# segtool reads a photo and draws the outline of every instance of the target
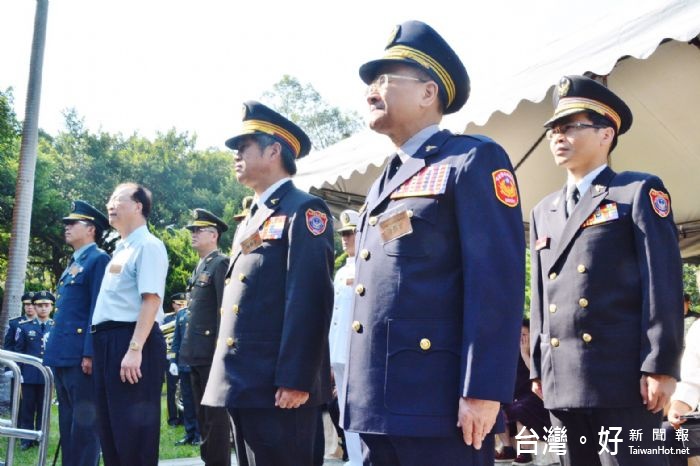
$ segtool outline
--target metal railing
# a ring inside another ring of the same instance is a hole
[[[9,437],[5,466],[13,466],[15,441],[17,438],[35,441],[39,441],[39,456],[37,466],[45,466],[48,447],[50,424],[50,411],[54,386],[53,374],[49,368],[43,365],[42,360],[36,357],[4,350],[0,350],[0,365],[4,365],[13,372],[13,395],[11,399],[11,410],[10,419],[0,419],[0,436]],[[41,372],[45,382],[44,387],[44,396],[42,408],[42,424],[40,430],[22,429],[18,427],[19,397],[21,386],[21,374],[18,363],[31,365],[36,367]]]

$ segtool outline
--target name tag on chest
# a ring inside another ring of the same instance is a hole
[[[247,238],[241,241],[240,245],[243,253],[247,255],[255,250],[262,245],[262,238],[260,235],[259,231],[255,231],[254,233]]]
[[[109,273],[113,274],[117,274],[121,273],[123,266],[123,264],[117,263],[111,263],[109,269]]]
[[[382,239],[385,243],[390,241],[412,233],[413,232],[410,217],[407,210],[402,210],[380,221],[378,225],[380,229],[380,234]]]

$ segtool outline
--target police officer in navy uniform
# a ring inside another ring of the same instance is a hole
[[[23,294],[21,298],[23,306],[23,315],[22,315],[9,319],[8,324],[8,328],[3,341],[3,349],[10,351],[15,351],[17,330],[20,322],[33,319],[36,315],[32,301],[34,294],[33,290]],[[10,379],[14,377],[14,373],[7,367],[4,375]],[[14,384],[10,383],[10,400],[14,395]]]
[[[453,134],[438,127],[443,115],[456,112],[465,104],[469,93],[469,77],[458,56],[435,30],[420,21],[408,21],[394,28],[383,57],[360,67],[360,77],[368,86],[366,93],[370,128],[389,137],[397,151],[370,189],[358,223],[354,311],[345,386],[342,392],[344,429],[359,432],[368,449],[368,462],[374,465],[435,464],[466,465],[492,463],[494,454],[492,430],[502,403],[512,401],[524,294],[524,242],[518,190],[509,158],[500,146],[486,137]]]
[[[221,310],[221,323],[212,368],[203,401],[205,405],[226,406],[233,417],[239,463],[248,460],[250,465],[313,465],[314,440],[319,408],[331,398],[330,372],[327,337],[333,302],[333,229],[330,211],[322,200],[296,188],[290,178],[296,171],[295,160],[309,153],[311,143],[303,130],[266,106],[251,101],[244,104],[243,129],[225,144],[236,152],[234,160],[237,180],[255,191],[255,199],[250,216],[238,227],[233,243],[232,255]]]
[[[191,368],[190,377],[201,437],[200,454],[202,459],[207,466],[228,466],[231,462],[231,424],[228,412],[222,407],[202,406],[201,401],[209,378],[219,326],[220,312],[229,258],[218,250],[218,241],[222,234],[228,230],[228,224],[206,209],[193,209],[193,220],[186,227],[192,234],[191,244],[199,256],[199,261],[189,280],[188,289],[190,298],[189,302],[190,322],[185,331],[179,355],[179,361]]]
[[[15,351],[43,359],[45,352],[45,344],[53,326],[53,321],[49,316],[52,310],[55,299],[54,295],[47,290],[34,293],[33,302],[36,312],[36,318],[20,322],[16,334]],[[42,406],[44,398],[44,390],[45,380],[39,369],[34,366],[22,364],[21,368],[22,376],[22,396],[20,406],[20,412],[19,427],[24,429],[37,430],[42,430],[41,426],[43,417]],[[21,439],[21,449],[25,450],[36,445],[36,441]]]
[[[187,306],[187,301],[185,293],[175,293],[170,296],[171,304],[171,311],[164,314],[163,324],[161,327],[166,343],[167,348],[165,377],[166,381],[166,406],[168,418],[167,421],[168,425],[172,427],[183,424],[184,420],[184,413],[178,407],[176,400],[179,377],[171,372],[168,367],[171,360],[175,357],[172,349],[174,338],[175,328],[177,313],[183,308]]]
[[[100,452],[99,438],[97,430],[92,371],[93,350],[90,323],[106,266],[110,258],[98,245],[109,224],[105,215],[87,202],[77,200],[72,203],[70,214],[63,218],[65,241],[74,251],[66,268],[59,279],[55,312],[55,326],[47,341],[44,363],[54,371],[56,389],[59,406],[59,426],[61,437],[62,463],[79,466],[94,466],[98,464]]]
[[[35,293],[31,291],[23,294],[21,298],[23,306],[23,315],[22,315],[9,319],[8,324],[8,328],[3,341],[3,349],[10,351],[13,351],[16,343],[16,333],[19,323],[24,320],[30,320],[34,318],[36,314],[34,308],[32,300]]]
[[[566,170],[567,180],[564,188],[545,197],[532,211],[530,227],[532,262],[531,337],[533,391],[542,396],[555,427],[566,428],[568,440],[564,465],[667,465],[667,456],[658,454],[632,455],[629,447],[650,448],[664,445],[653,441],[653,429],[661,427],[662,410],[673,392],[678,373],[683,339],[682,267],[670,196],[658,176],[634,172],[615,173],[607,164],[609,153],[616,145],[618,136],[630,129],[633,113],[622,99],[597,81],[583,76],[565,76],[556,88],[554,116],[545,123],[555,163]],[[640,440],[630,440],[630,430],[641,430]]]
[[[179,357],[182,341],[190,320],[190,312],[187,307],[183,307],[176,313],[174,335],[171,350],[169,354],[170,361],[169,372],[172,376],[176,377],[180,387],[180,391],[183,408],[183,422],[185,429],[185,436],[174,444],[177,446],[184,445],[199,445],[200,441],[200,434],[197,422],[191,383],[190,376],[190,367],[182,362]],[[186,298],[186,293],[176,293],[177,298]]]

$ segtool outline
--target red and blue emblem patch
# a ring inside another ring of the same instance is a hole
[[[668,194],[660,190],[650,189],[649,194],[653,210],[661,217],[664,218],[668,216],[671,210],[670,199]]]
[[[313,235],[318,236],[324,233],[327,226],[328,218],[326,214],[322,212],[310,209],[307,209],[305,217],[306,217],[306,225],[309,230]]]
[[[493,172],[492,174],[496,196],[499,201],[509,207],[516,207],[519,203],[519,197],[516,183],[513,175],[508,169],[500,169]]]

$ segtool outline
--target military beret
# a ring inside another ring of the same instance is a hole
[[[192,215],[193,220],[190,224],[184,227],[191,230],[195,228],[208,227],[214,227],[221,233],[228,230],[228,225],[218,217],[205,209],[197,208],[193,210]]]
[[[109,228],[109,223],[107,217],[93,206],[86,202],[81,200],[74,200],[71,205],[71,213],[62,219],[65,224],[83,220],[93,223],[98,229],[105,230]]]
[[[385,53],[382,58],[368,62],[361,66],[359,72],[361,78],[366,84],[370,84],[377,76],[382,66],[394,63],[400,63],[410,65],[427,72],[438,85],[440,98],[445,109],[444,113],[449,114],[458,111],[467,101],[470,91],[470,81],[465,67],[457,55],[443,38],[431,26],[419,21],[408,21],[395,27],[385,48]]]
[[[49,291],[41,291],[34,293],[32,300],[33,303],[36,304],[51,303],[51,304],[55,303],[55,296]]]
[[[234,220],[239,221],[243,220],[249,213],[252,206],[253,200],[253,196],[245,196],[242,200],[242,210],[233,216]]]
[[[554,115],[543,125],[550,128],[560,119],[580,112],[591,111],[604,117],[612,122],[618,134],[623,134],[630,128],[633,120],[632,112],[624,101],[604,85],[588,77],[572,75],[562,77],[554,94]]]
[[[35,292],[31,291],[24,293],[21,298],[22,303],[26,304],[30,304],[33,302],[33,298],[35,294]]]
[[[310,153],[311,141],[304,131],[298,126],[270,108],[256,101],[248,101],[243,104],[242,127],[239,133],[225,142],[226,146],[237,151],[239,143],[245,136],[257,134],[266,134],[273,137],[290,150],[296,160]]]
[[[337,231],[341,233],[349,231],[354,232],[356,229],[359,217],[359,213],[357,211],[348,209],[341,212],[340,217],[340,222]]]

